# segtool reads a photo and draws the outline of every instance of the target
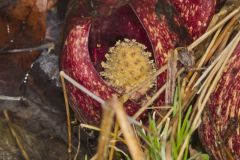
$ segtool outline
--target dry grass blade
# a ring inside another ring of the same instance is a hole
[[[192,50],[194,48],[202,42],[213,33],[220,27],[224,25],[227,21],[240,12],[240,7],[238,7],[238,8],[234,10],[223,19],[212,28],[208,31],[205,33],[190,45],[188,46],[188,50]]]
[[[92,130],[99,131],[100,133],[101,129],[100,128],[86,124],[81,124],[79,125],[83,128],[86,128]],[[124,142],[122,143],[126,144],[126,141],[120,137],[118,136],[115,138],[119,141]],[[115,134],[114,133],[110,133],[111,136],[114,137],[115,137]]]
[[[188,134],[187,137],[186,137],[182,147],[181,148],[179,155],[178,154],[177,160],[182,160],[182,159],[185,149],[188,144],[190,136],[190,134]]]
[[[197,108],[199,109],[195,118],[192,124],[192,127],[196,128],[202,112],[210,96],[210,95],[213,91],[217,84],[217,83],[221,77],[221,76],[228,61],[231,55],[235,49],[240,40],[240,30],[238,33],[226,49],[227,49],[226,53],[228,53],[226,58],[223,58],[223,63],[218,66],[220,66],[220,70],[218,72],[216,76],[213,76],[214,80],[212,82],[211,80],[211,85],[207,93],[201,96],[200,94],[200,101],[197,102],[199,102],[198,105],[201,105]],[[201,101],[201,97],[202,98],[204,97],[203,101]],[[207,90],[207,87],[205,87],[205,90]]]
[[[229,40],[224,37],[230,37],[226,35],[230,35],[233,30],[233,28],[237,21],[237,16],[234,16],[224,29],[222,33],[221,33],[219,37],[219,35],[221,28],[217,31],[208,48],[200,60],[197,64],[198,69],[199,68],[206,64],[210,59],[213,55],[219,46],[223,41],[225,38],[225,41]],[[195,72],[191,79],[187,87],[187,88],[191,88],[190,87],[194,81],[195,81],[199,74]]]
[[[202,75],[198,80],[193,87],[196,87],[207,75],[211,70],[211,74],[212,75],[208,76],[208,79],[214,76],[217,71],[218,73],[219,68],[221,67],[224,60],[226,60],[227,56],[228,58],[231,52],[229,52],[232,48],[235,41],[233,40],[222,52],[214,61],[209,67]],[[205,85],[205,83],[208,81],[206,80],[199,90],[198,92],[200,92]]]
[[[151,97],[151,99],[147,102],[134,114],[133,118],[135,119],[139,116],[153,103],[160,95],[161,94],[163,93],[166,88],[166,84],[164,85],[155,93],[153,97]]]
[[[219,56],[220,57],[215,66],[214,66],[206,80],[206,83],[205,83],[200,95],[197,100],[193,113],[191,117],[191,127],[190,131],[184,141],[184,143],[181,149],[177,159],[178,160],[182,159],[182,158],[184,151],[188,144],[191,133],[197,129],[201,122],[201,115],[207,102],[209,99],[211,94],[214,90],[223,73],[224,69],[229,61],[230,58],[235,49],[238,44],[240,40],[240,30],[230,43],[224,50],[221,57]]]
[[[205,79],[209,73],[210,72],[211,72],[216,65],[220,60],[224,54],[220,54],[213,62],[201,76],[194,85],[193,88],[197,87],[201,82],[203,79],[204,81],[204,77]],[[204,84],[202,85],[201,86],[201,87],[198,92],[198,94],[200,90],[201,92],[202,87],[206,85]]]
[[[103,118],[101,124],[101,129],[100,136],[98,140],[98,144],[97,157],[98,160],[105,160],[107,157],[107,153],[110,137],[111,130],[113,122],[113,118],[114,114],[113,110],[109,109],[103,109]],[[108,102],[105,104],[108,105]]]
[[[123,108],[123,104],[118,100],[116,96],[112,96],[114,97],[110,100],[109,104],[114,110],[116,114],[116,117],[121,129],[126,140],[129,151],[133,160],[145,160],[145,156],[141,148],[140,143],[139,143],[129,122],[128,121],[126,113]]]
[[[217,50],[216,49],[216,53],[218,53],[222,52],[222,51],[226,46],[231,35],[233,31],[233,29],[232,29],[228,31],[224,37]],[[211,58],[210,61],[212,58],[211,56]]]
[[[216,42],[212,48],[206,56],[206,58],[204,57],[205,58],[203,64],[207,63],[205,62],[207,61],[211,58],[213,54],[217,49],[221,43],[222,43],[225,38],[228,33],[229,35],[229,31],[230,33],[234,30],[233,29],[237,22],[237,18],[238,20],[237,16],[234,16],[226,26],[223,31],[218,38]],[[202,67],[202,64],[201,65]]]
[[[116,144],[118,133],[119,129],[119,125],[116,121],[115,123],[114,127],[115,125],[114,130],[114,135],[112,141],[113,141],[111,146],[114,146],[112,147],[111,147],[109,155],[109,160],[113,160],[114,152],[114,148]]]
[[[236,20],[237,16],[234,16],[230,21],[225,27],[216,40],[215,41],[215,37],[219,34],[217,33],[216,33],[207,50],[204,54],[203,56],[197,64],[198,64],[198,67],[202,67],[205,64],[211,59],[213,59],[212,55],[217,52],[216,51],[216,50],[221,53],[222,51],[221,47],[223,48],[228,40],[230,36],[237,21]],[[201,80],[203,80],[208,74],[208,72],[210,72],[214,66],[216,62],[212,62],[212,63],[207,69],[201,76],[202,77],[197,80],[197,79],[199,76],[199,74],[198,73],[194,73],[186,87],[184,97],[184,105],[185,107],[188,101],[189,103],[192,99],[200,90],[199,89],[197,93],[197,89],[193,87],[195,87],[200,84]],[[225,44],[223,44],[224,42],[225,40]],[[188,77],[191,75],[190,73]],[[216,41],[215,42],[215,43],[212,42]],[[211,45],[212,43],[213,45],[213,46]],[[217,59],[213,60],[216,61],[216,60]],[[195,82],[195,84],[192,83]]]
[[[158,126],[157,124],[157,128],[158,128],[164,124],[165,122],[173,112],[173,108],[171,108],[164,117],[157,122]]]
[[[226,9],[222,9],[221,11],[220,9],[220,12],[214,15],[208,26],[207,31],[208,31],[216,25],[216,24],[219,20],[221,15],[225,15],[227,12],[227,10]]]
[[[212,48],[216,41],[220,33],[222,28],[219,28],[218,30],[211,41],[206,51],[201,58],[199,62],[198,60],[197,67],[198,68],[200,68],[209,60],[206,58],[209,53],[209,52]],[[192,76],[186,88],[188,89],[186,90],[189,90],[194,82],[198,77],[199,73],[195,72]]]
[[[152,104],[153,104],[156,99],[159,98],[160,94],[162,94],[165,90],[167,86],[165,85],[167,84],[164,84],[149,100],[134,114],[133,118],[135,119],[139,116]],[[183,68],[179,70],[177,74],[178,77],[184,70],[184,68]]]
[[[27,153],[24,148],[24,147],[18,137],[17,134],[14,129],[11,125],[10,119],[8,114],[7,110],[4,110],[3,113],[7,121],[8,126],[12,135],[16,141],[17,145],[19,148],[25,160],[30,160],[30,159]]]

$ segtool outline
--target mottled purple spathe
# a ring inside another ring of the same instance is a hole
[[[124,38],[135,39],[139,42],[144,44],[153,55],[157,69],[165,64],[168,51],[173,48],[180,45],[185,45],[202,34],[205,30],[215,10],[215,0],[168,0],[164,1],[160,0],[136,0],[126,5],[117,2],[117,0],[109,0],[104,2],[114,5],[118,3],[118,7],[111,11],[111,15],[107,16],[103,5],[96,5],[96,12],[86,1],[78,0],[73,6],[67,18],[67,30],[66,41],[64,45],[61,60],[61,68],[69,75],[97,95],[106,100],[114,93],[117,94],[111,87],[106,84],[104,80],[100,77],[99,72],[103,70],[100,64],[105,58],[105,53],[119,40],[123,40]],[[101,108],[98,103],[72,86],[68,85],[68,90],[71,100],[72,106],[79,120],[92,124],[99,124],[101,117]],[[140,105],[133,101],[129,101],[124,105],[128,114],[133,115],[139,109]],[[165,82],[165,74],[158,76],[157,85],[159,89]],[[163,104],[164,97],[161,95],[156,104],[159,105]],[[97,2],[101,2],[103,0],[94,0]]]
[[[222,77],[217,85],[217,87],[211,97],[205,110],[205,113],[202,119],[203,122],[199,130],[201,140],[205,147],[209,152],[216,159],[223,159],[220,157],[226,156],[227,152],[231,153],[233,158],[237,160],[240,159],[240,130],[239,126],[240,110],[240,43],[235,50],[225,71]]]

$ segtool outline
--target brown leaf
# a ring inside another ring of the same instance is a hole
[[[0,54],[3,54],[6,50],[13,49],[17,49],[26,48],[34,46],[41,44],[45,37],[46,27],[46,18],[47,4],[47,0],[18,0],[10,5],[9,5],[0,11],[1,16],[0,19]],[[25,53],[19,53],[8,55],[4,55],[8,57],[10,56],[13,61],[18,64],[24,68],[28,68],[31,63],[39,54],[38,52],[34,52],[26,54]]]

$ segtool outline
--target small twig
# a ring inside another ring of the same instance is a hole
[[[7,121],[7,123],[12,135],[16,141],[17,144],[25,160],[30,160],[30,159],[27,153],[24,148],[24,147],[18,137],[17,134],[14,129],[11,125],[9,116],[7,110],[4,110],[3,112],[5,117]]]
[[[66,75],[64,71],[60,71],[60,76],[64,78],[73,85],[89,96],[98,102],[103,106],[101,107],[106,107],[104,106],[105,102],[102,98],[101,98],[97,96],[90,91],[88,89],[81,85],[69,76],[67,74]]]
[[[67,121],[68,135],[68,153],[70,154],[72,151],[72,146],[71,131],[71,125],[70,114],[70,110],[69,106],[68,97],[67,93],[66,86],[64,78],[60,72],[60,76],[63,90],[65,103],[67,117]]]
[[[170,52],[167,65],[168,65],[167,72],[167,80],[166,84],[165,99],[165,104],[172,104],[174,98],[174,94],[176,85],[177,67],[177,50],[173,50],[175,51],[170,51]]]
[[[53,42],[49,42],[49,43],[42,44],[38,46],[28,48],[16,49],[4,50],[0,51],[0,54],[7,53],[18,53],[23,52],[25,54],[27,52],[37,51],[41,50],[48,49],[49,53],[53,48],[54,50],[55,44]]]
[[[0,100],[14,101],[18,101],[27,100],[23,97],[16,97],[6,96],[0,95]]]

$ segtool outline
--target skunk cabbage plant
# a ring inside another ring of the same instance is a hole
[[[217,4],[216,0],[134,0],[130,1],[126,0],[121,1],[119,0],[75,0],[69,3],[69,10],[66,19],[67,26],[66,27],[67,32],[65,38],[61,59],[61,69],[78,82],[95,94],[105,100],[109,98],[114,94],[121,96],[129,92],[139,83],[147,79],[166,63],[167,54],[169,50],[179,46],[185,46],[201,35],[206,29],[215,11]],[[71,105],[78,119],[86,123],[96,125],[100,124],[101,114],[101,108],[100,104],[73,86],[68,83],[67,87],[71,101]],[[124,105],[126,112],[130,115],[134,115],[144,101],[165,83],[166,77],[166,73],[159,75],[156,81],[151,82],[132,96]],[[164,102],[163,95],[154,103],[161,106]]]

